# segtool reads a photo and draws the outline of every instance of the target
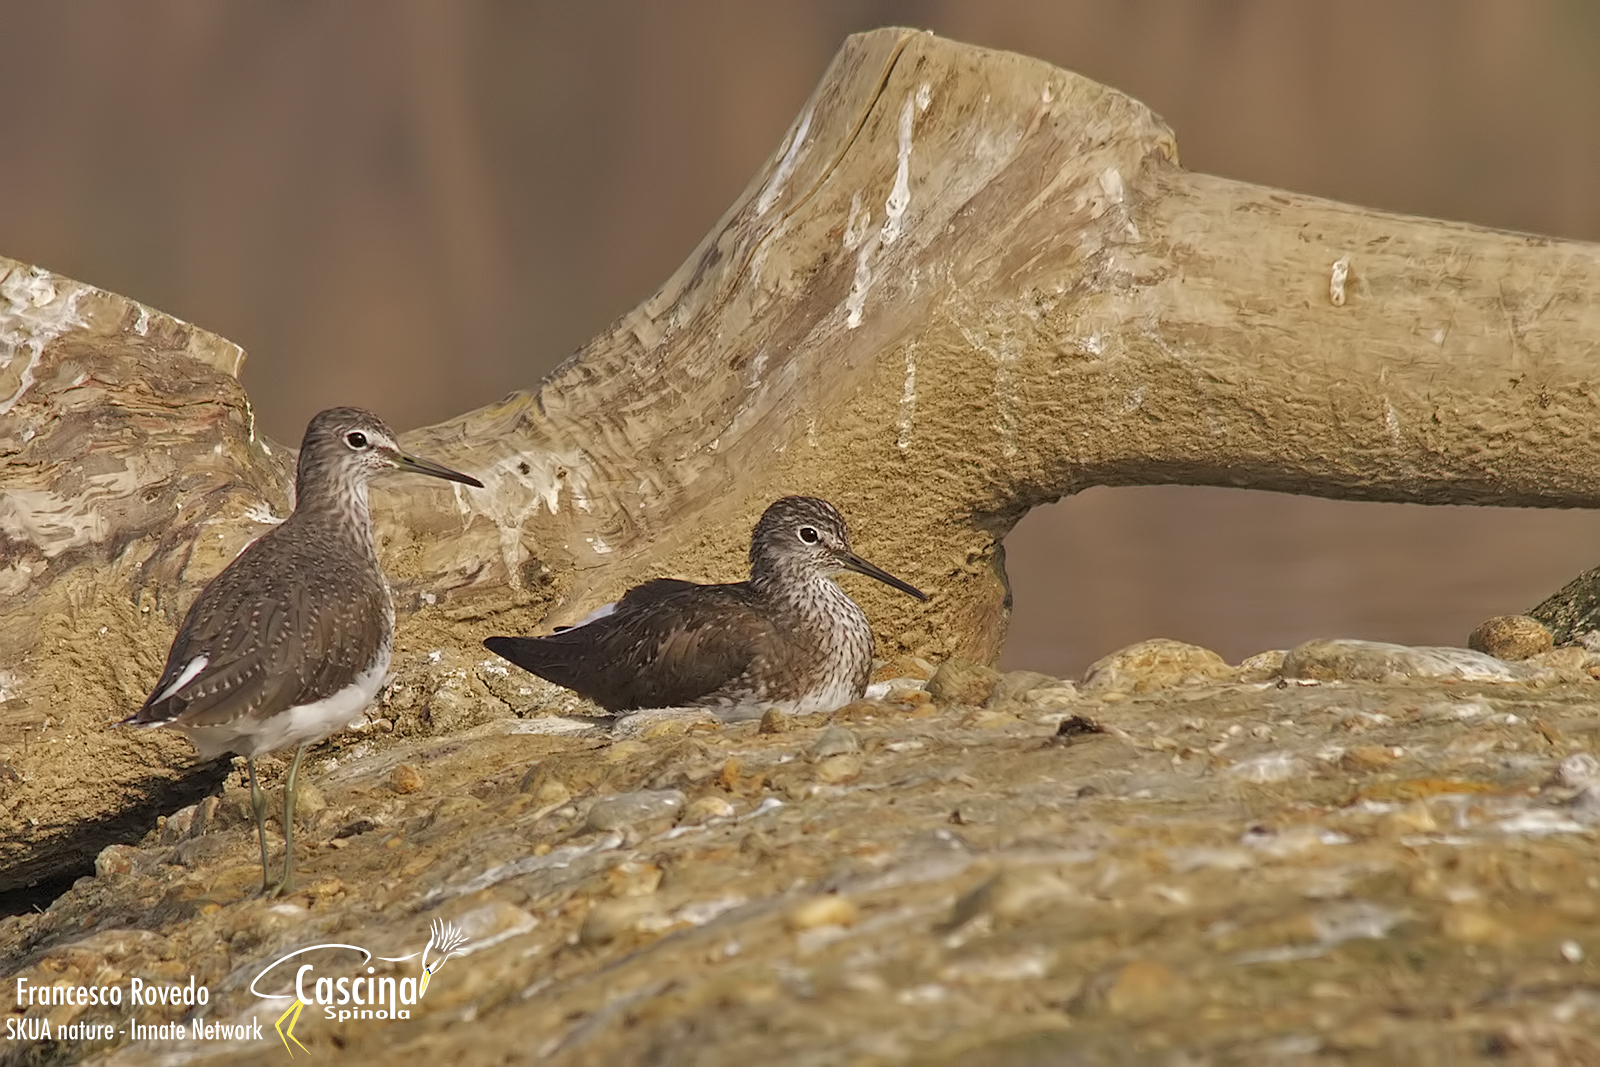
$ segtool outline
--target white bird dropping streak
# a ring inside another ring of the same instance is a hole
[[[863,242],[857,250],[857,263],[851,290],[846,300],[846,327],[853,330],[862,324],[866,296],[875,279],[871,261],[881,248],[895,243],[904,231],[904,218],[912,200],[909,178],[915,116],[929,107],[931,91],[925,82],[914,92],[907,95],[899,117],[896,171],[894,182],[885,204],[886,217],[881,229]],[[856,205],[853,201],[851,215],[852,224],[856,216]],[[847,242],[851,225],[847,224]]]
[[[909,447],[913,425],[916,397],[916,342],[911,342],[906,346],[905,363],[905,376],[902,395],[899,406],[897,447],[903,450]]]
[[[798,163],[803,143],[808,133],[813,111],[809,107],[803,114],[793,137],[774,171],[773,175],[758,197],[756,208],[758,214],[764,214],[771,209]]]

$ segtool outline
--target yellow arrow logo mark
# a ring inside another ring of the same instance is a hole
[[[279,1034],[284,1046],[292,1058],[294,1052],[289,1046],[290,1039],[304,1051],[310,1052],[294,1035],[293,1030],[305,1005],[302,1001],[296,999],[291,1005],[277,1020],[275,1024],[275,1029]],[[283,1026],[285,1018],[289,1019],[287,1027]]]

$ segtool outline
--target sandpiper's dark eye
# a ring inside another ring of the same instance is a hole
[[[345,439],[350,447],[354,450],[362,450],[368,448],[368,440],[365,434],[359,431],[352,431],[346,434]]]
[[[811,526],[801,526],[798,531],[798,536],[801,541],[808,544],[815,544],[820,540],[820,536],[817,530]]]

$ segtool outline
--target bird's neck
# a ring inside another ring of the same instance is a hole
[[[819,644],[830,647],[848,635],[864,631],[870,635],[870,626],[863,611],[830,576],[814,572],[799,575],[757,572],[752,574],[750,585],[780,612],[796,621],[796,632],[814,635]]]
[[[367,482],[364,477],[310,476],[303,469],[298,476],[294,518],[302,523],[315,525],[328,533],[350,541],[373,552]]]

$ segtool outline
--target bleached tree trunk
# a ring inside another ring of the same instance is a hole
[[[866,585],[854,586],[887,650],[993,659],[1003,641],[1008,602],[999,542],[1029,507],[1093,485],[1182,482],[1394,501],[1589,507],[1600,499],[1596,362],[1600,247],[1372,211],[1182,170],[1171,132],[1136,100],[1045,63],[901,30],[882,30],[850,38],[762,172],[665,286],[532,389],[407,437],[413,450],[482,477],[486,492],[396,481],[374,504],[401,611],[433,597],[461,642],[570,621],[639,579],[660,573],[720,581],[741,575],[750,524],[772,497],[796,491],[826,496],[844,510],[862,554],[935,594],[926,605]],[[288,504],[287,451],[255,436],[233,346],[129,301],[0,260],[0,457],[0,592],[10,598],[0,628],[1,698],[88,732],[136,703],[155,676],[174,619],[195,589]],[[164,774],[159,741],[92,734],[87,756],[126,759],[128,775]],[[0,865],[38,851],[24,786],[8,801]],[[82,801],[116,807],[115,788]]]

